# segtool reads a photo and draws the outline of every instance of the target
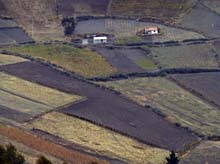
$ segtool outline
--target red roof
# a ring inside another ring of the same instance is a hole
[[[145,30],[150,31],[157,31],[158,29],[158,27],[145,27]]]

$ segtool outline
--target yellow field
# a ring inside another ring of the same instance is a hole
[[[144,145],[134,140],[118,134],[114,132],[107,130],[106,129],[76,118],[59,113],[55,112],[52,112],[41,117],[31,123],[30,128],[37,128],[52,134],[60,137],[77,144],[90,149],[100,154],[108,156],[114,158],[120,159],[131,164],[141,164],[146,163],[159,164],[163,164],[165,158],[169,153],[168,151]]]
[[[0,54],[0,65],[4,65],[13,64],[26,61],[28,60],[19,57],[7,55]]]
[[[80,100],[82,98],[79,96],[73,95],[58,91],[57,90],[46,87],[36,84],[26,81],[10,75],[3,73],[0,72],[0,80],[1,78],[0,85],[0,89],[5,90],[12,93],[20,96],[29,98],[30,99],[35,100],[43,104],[45,104],[52,107],[57,107],[65,105],[74,101]]]

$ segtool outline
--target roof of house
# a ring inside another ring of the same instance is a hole
[[[107,37],[105,36],[102,36],[98,37],[93,37],[94,40],[107,40]]]
[[[145,30],[152,31],[157,31],[158,29],[158,27],[145,27]]]

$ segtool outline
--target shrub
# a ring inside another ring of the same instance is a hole
[[[40,158],[38,159],[36,164],[52,164],[52,162],[48,160],[48,159],[43,156],[40,156],[42,157],[38,157]]]

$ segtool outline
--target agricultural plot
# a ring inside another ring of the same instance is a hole
[[[8,138],[14,141],[24,145],[31,148],[44,154],[48,154],[56,158],[60,159],[69,163],[80,164],[86,164],[90,163],[95,162],[98,164],[107,164],[107,162],[105,161],[98,160],[97,158],[86,155],[73,150],[68,149],[64,147],[45,140],[34,135],[28,132],[18,129],[8,126],[6,126],[0,125],[0,135]]]
[[[201,4],[198,4],[197,6],[192,9],[192,11],[185,15],[182,19],[177,21],[177,24],[181,25],[181,26],[190,28],[202,33],[203,34],[208,37],[214,38],[219,36],[220,34],[220,16],[217,14],[213,12],[208,8],[205,6]],[[200,19],[201,18],[203,19]]]
[[[4,65],[13,64],[21,62],[23,62],[28,61],[26,59],[14,56],[8,55],[6,55],[0,54],[0,65]]]
[[[109,63],[106,62],[101,56],[94,52],[88,49],[81,49],[66,45],[60,45],[56,44],[58,45],[29,45],[19,46],[7,48],[8,51],[24,54],[26,54],[34,58],[45,60],[57,65],[69,71],[74,72],[83,76],[88,77],[101,76],[105,76],[116,73],[116,69],[112,68]]]
[[[56,136],[58,136],[68,141],[75,143],[101,155],[104,155],[112,158],[119,159],[127,163],[138,164],[148,163],[152,163],[163,164],[165,159],[169,154],[169,152],[161,149],[155,148],[141,144],[134,140],[123,136],[111,131],[107,130],[106,129],[76,118],[59,113],[54,112],[45,115],[38,119],[33,121],[30,126],[47,132]]]
[[[96,19],[94,20],[90,20],[78,22],[78,23],[75,29],[75,34],[87,34],[102,33],[113,34],[117,37],[119,38],[136,36],[136,33],[142,30],[146,27],[155,26],[159,27],[161,30],[161,35],[146,37],[146,40],[157,42],[161,42],[173,40],[177,41],[186,39],[190,39],[203,38],[203,36],[197,33],[193,32],[170,27],[160,24],[144,22],[140,22],[133,20],[112,19]]]
[[[15,21],[14,21],[10,19],[1,19],[0,17],[0,28],[5,28],[18,27],[18,26]]]
[[[36,163],[37,159],[42,155],[42,152],[40,152],[31,148],[32,147],[28,147],[23,144],[10,139],[4,136],[0,135],[0,145],[8,145],[10,143],[15,146],[18,151],[24,156],[26,161],[24,162],[27,164],[32,164]],[[47,159],[48,159],[54,164],[61,164],[64,162],[59,159],[51,156],[47,154],[43,153],[43,155],[45,155]]]
[[[146,17],[154,17],[158,19],[167,20],[173,19],[174,18],[185,12],[191,8],[196,1],[197,0],[190,0],[186,1],[182,0],[162,0],[164,1],[156,0],[152,1],[144,0],[128,0],[124,1],[118,0],[112,0],[109,12],[112,15],[117,15],[122,16],[120,15],[127,16]]]
[[[3,109],[2,113],[6,118],[10,118],[20,121],[20,117],[19,116],[24,116],[24,118],[27,118],[27,116],[35,116],[47,111],[60,107],[81,99],[81,97],[65,93],[52,89],[35,84],[18,78],[13,76],[8,75],[0,72],[0,80],[1,78],[0,87],[0,105],[1,105]],[[15,117],[15,113],[19,114],[18,117]],[[7,113],[7,109],[12,109],[10,110]]]
[[[191,91],[207,100],[208,100],[212,103],[216,104],[216,105],[220,106],[220,96],[219,98],[220,86],[219,82],[220,80],[220,73],[201,73],[197,74],[193,74],[177,75],[170,76],[175,80],[181,85],[185,87]]]
[[[184,67],[191,68],[219,68],[219,64],[217,59],[216,58],[216,54],[212,45],[208,44],[197,44],[195,45],[174,46],[169,47],[165,47],[151,48],[151,54],[154,60],[157,61],[162,68],[186,68]]]
[[[220,163],[220,142],[205,141],[203,142],[193,150],[188,153],[185,158],[180,161],[180,164],[215,164]]]
[[[120,72],[125,73],[137,72],[141,72],[145,70],[153,70],[157,69],[156,65],[148,58],[144,51],[137,49],[125,49],[121,48],[117,49],[117,48],[112,49],[104,48],[96,48],[96,51],[100,54],[112,65]]]
[[[219,15],[220,13],[220,1],[218,0],[202,0],[202,3],[207,6],[212,10],[218,13]]]
[[[107,12],[108,5],[110,0],[94,0],[90,1],[86,0],[79,0],[81,1],[75,0],[58,0],[59,5],[58,10],[64,17],[72,16],[77,15],[105,15]]]
[[[220,122],[218,118],[220,117],[220,113],[219,109],[213,107],[205,103],[200,99],[194,96],[188,92],[182,89],[174,83],[164,78],[159,77],[155,78],[143,78],[126,80],[116,81],[114,82],[100,83],[106,86],[114,89],[120,92],[130,99],[144,106],[152,106],[155,112],[165,116],[166,119],[174,123],[177,123],[192,130],[197,133],[204,136],[220,135]]]
[[[148,109],[140,106],[112,92],[71,77],[65,75],[51,68],[41,64],[33,62],[24,62],[13,65],[0,66],[0,70],[5,71],[11,74],[36,83],[53,88],[55,88],[62,91],[87,97],[87,101],[73,105],[62,110],[62,112],[85,119],[91,122],[130,136],[145,143],[171,150],[182,150],[187,145],[198,139],[186,130],[175,126]]]

